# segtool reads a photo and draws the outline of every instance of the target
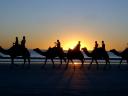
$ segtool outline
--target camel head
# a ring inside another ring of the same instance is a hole
[[[32,50],[37,51],[40,50],[38,49],[40,48],[36,48]]]
[[[111,49],[110,52],[116,52],[116,49]]]
[[[83,50],[85,52],[87,52],[88,51],[86,47],[80,49]]]

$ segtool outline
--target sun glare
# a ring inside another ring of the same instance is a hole
[[[76,65],[80,63],[74,62],[75,66]]]
[[[67,50],[70,48],[71,49],[75,48],[76,44],[77,46],[78,41],[68,41],[70,42],[66,42],[63,46],[64,49]],[[89,51],[91,48],[89,45],[90,44],[86,44],[82,42],[81,43],[81,48],[86,47],[88,48]]]
[[[64,50],[68,50],[70,48],[71,49],[75,48],[75,46],[79,43],[77,42],[81,41],[81,48],[86,47],[88,48],[88,50],[92,49],[91,45],[92,47],[92,42],[90,41],[92,41],[91,37],[86,37],[82,34],[78,34],[78,32],[73,33],[72,31],[72,34],[68,34],[66,37],[65,35],[61,37],[63,42],[62,44],[62,48],[63,46]]]
[[[75,41],[70,41],[66,43],[64,47],[64,49],[68,50],[70,47],[72,49],[76,46],[77,42]]]

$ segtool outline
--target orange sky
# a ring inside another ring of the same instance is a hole
[[[94,46],[95,41],[98,41],[99,45],[101,45],[101,41],[104,40],[106,45],[106,49],[109,50],[114,48],[118,50],[122,50],[126,48],[127,47],[128,39],[128,18],[127,20],[128,14],[128,0],[115,0],[49,0],[14,0],[2,0],[0,3],[0,46],[3,46],[4,48],[8,48],[12,46],[13,42],[15,41],[15,37],[18,36],[20,41],[22,40],[22,36],[26,35],[26,40],[27,40],[26,44],[27,48],[37,48],[46,49],[50,46],[52,47],[54,46],[54,42],[58,39],[60,40],[63,48],[65,49],[72,48],[76,45],[78,41],[81,41],[81,47],[86,47],[90,50],[92,50]]]

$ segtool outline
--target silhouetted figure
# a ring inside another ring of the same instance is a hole
[[[55,54],[60,54],[60,53],[63,49],[62,50],[61,44],[59,40],[58,39],[56,43],[55,41],[55,47],[53,47],[53,50]]]
[[[88,68],[89,69],[90,69],[93,62],[95,59],[95,61],[97,65],[97,69],[99,69],[99,65],[97,60],[100,59],[104,59],[106,63],[104,67],[104,69],[106,69],[108,64],[109,64],[109,69],[111,66],[110,65],[109,56],[107,52],[101,48],[96,48],[98,49],[91,51],[93,52],[89,52],[86,47],[81,49],[84,51],[84,52],[88,57],[92,57],[92,60]]]
[[[66,57],[65,59],[66,54],[64,53],[63,48],[60,49],[63,49],[59,52],[60,53],[56,52],[56,48],[54,46],[52,49],[50,46],[46,52],[41,51],[39,48],[33,49],[33,50],[41,55],[46,57],[45,60],[45,62],[43,66],[41,67],[44,68],[45,67],[47,60],[47,59],[51,59],[51,60],[53,64],[53,68],[55,68],[55,65],[53,60],[55,57],[59,57],[60,61],[60,63],[59,68],[62,64],[62,60],[64,60],[66,63]]]
[[[59,40],[57,40],[56,45],[56,46],[58,49],[61,48],[61,44]]]
[[[10,55],[11,59],[11,66],[10,67],[12,68],[14,64],[14,59],[18,56],[22,56],[22,57],[24,60],[23,68],[26,62],[26,59],[28,59],[28,62],[29,66],[27,67],[30,67],[30,54],[27,48],[23,49],[22,47],[21,49],[21,45],[19,45],[18,37],[17,36],[14,44],[13,42],[13,46],[6,50],[4,49],[0,46],[0,52],[4,54]]]
[[[9,49],[13,49],[14,51],[18,51],[19,49],[19,44],[18,37],[16,37],[15,42],[14,42],[12,47]]]
[[[78,44],[75,46],[74,50],[76,51],[80,51],[80,48],[81,44],[80,43],[82,42],[78,41]]]
[[[25,48],[25,46],[26,40],[24,35],[23,38],[21,42],[21,47],[24,48]]]
[[[102,46],[103,50],[107,50],[105,48],[105,44],[103,40],[102,42]]]
[[[17,36],[16,39],[15,43],[12,44],[16,47],[19,45],[18,38]]]
[[[115,49],[110,50],[110,52],[114,53],[116,55],[121,57],[121,62],[120,60],[119,69],[120,67],[120,66],[123,60],[126,60],[128,65],[128,48],[127,48],[125,49],[121,52],[120,52]]]
[[[67,70],[70,60],[74,65],[73,60],[73,59],[77,59],[81,61],[81,67],[79,68],[83,68],[84,66],[84,59],[85,61],[84,56],[80,50],[81,49],[78,50],[76,46],[76,49],[70,49],[70,47],[67,53],[67,62],[65,70],[66,68]],[[74,68],[75,70],[75,65]],[[80,42],[79,43],[80,45]]]
[[[11,48],[7,49],[3,49],[0,45],[0,52],[7,55],[10,55],[11,60],[11,64],[10,68],[13,68],[14,64],[14,59],[18,56],[22,56],[23,60],[24,58],[24,63],[22,67],[24,68],[25,62],[26,64],[26,59],[28,59],[28,65],[29,63],[28,68],[30,67],[30,54],[27,48],[23,49],[23,47],[22,49],[20,45],[19,47],[18,41],[18,37],[16,37],[16,40],[14,44]]]
[[[96,40],[95,43],[94,51],[95,50],[98,48],[98,44]]]
[[[85,61],[84,56],[80,50],[81,44],[80,43],[82,42],[78,41],[78,43],[75,47],[74,49],[70,49],[70,47],[67,53],[67,58],[68,62],[67,60],[66,70],[68,68],[69,62],[70,60],[74,65],[73,60],[73,59],[77,59],[81,61],[81,67],[79,68],[83,68],[84,66],[83,67],[84,63],[84,59]],[[75,67],[74,66],[74,68],[75,68]]]

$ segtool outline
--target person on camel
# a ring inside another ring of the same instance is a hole
[[[105,44],[103,40],[102,43],[102,48],[105,52],[106,48],[105,50]]]
[[[61,44],[59,40],[58,39],[56,43],[55,41],[55,46],[58,52],[60,52],[61,48]]]
[[[98,48],[98,44],[96,40],[95,43],[94,51],[95,50]]]
[[[56,45],[56,46],[58,49],[61,48],[61,44],[59,40],[57,40]]]
[[[25,48],[25,46],[26,40],[24,35],[23,38],[21,42],[21,47],[24,48]]]
[[[13,42],[13,45],[17,47],[19,44],[18,38],[17,36],[14,44]]]
[[[80,52],[81,42],[79,40],[78,43],[75,47],[74,50],[78,52],[79,50]]]
[[[19,44],[18,37],[16,37],[15,41],[16,42],[12,44],[14,45],[10,48],[16,51],[19,50]]]

